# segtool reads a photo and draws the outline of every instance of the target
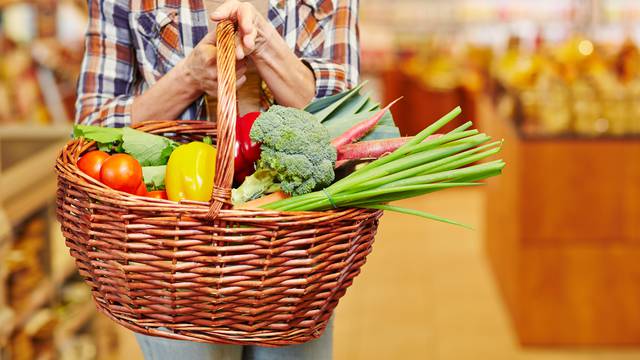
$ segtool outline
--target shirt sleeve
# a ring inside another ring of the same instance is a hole
[[[313,71],[316,81],[316,99],[332,95],[344,91],[357,85],[359,77],[359,70],[360,64],[359,53],[358,0],[337,0],[335,11],[330,22],[324,27],[325,37],[322,57],[303,56],[302,61]]]
[[[135,55],[130,33],[128,17],[129,13],[128,5],[120,0],[89,0],[89,22],[85,40],[85,51],[78,83],[75,122],[84,124],[111,127],[119,127],[128,126],[131,122],[131,108],[133,101],[133,92],[135,77]]]

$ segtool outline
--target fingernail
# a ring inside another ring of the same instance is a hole
[[[214,11],[211,15],[211,17],[215,17],[216,18],[221,16],[221,13],[217,11]]]

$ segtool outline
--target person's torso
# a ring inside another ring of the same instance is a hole
[[[136,93],[141,93],[152,85],[191,52],[210,29],[206,1],[220,2],[217,0],[130,0],[129,27],[131,31],[132,44],[135,48],[137,71]],[[330,36],[323,30],[332,21],[334,9],[334,0],[252,0],[264,2],[255,7],[263,6],[267,18],[298,56],[324,57],[328,50],[325,44],[325,36]],[[201,99],[188,108],[180,118],[184,119],[206,119],[205,101]]]

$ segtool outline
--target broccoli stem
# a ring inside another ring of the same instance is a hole
[[[273,182],[277,172],[267,169],[258,169],[254,174],[246,177],[244,181],[237,189],[233,189],[231,200],[234,205],[240,205],[246,202],[259,198],[266,194],[281,190],[279,184]]]

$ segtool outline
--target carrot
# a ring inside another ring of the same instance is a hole
[[[347,163],[349,161],[347,160],[337,160],[335,164],[334,169],[337,169],[341,167]]]
[[[350,144],[346,144],[337,148],[337,160],[361,159],[364,158],[377,158],[386,153],[390,153],[403,145],[413,137],[401,137],[399,138],[383,139],[359,142]]]
[[[380,110],[369,119],[364,120],[356,124],[338,137],[332,140],[331,144],[336,148],[338,148],[346,144],[353,143],[361,138],[374,128],[390,107],[402,98],[398,98],[392,102],[384,108]]]
[[[366,141],[343,145],[337,148],[337,161],[345,160],[362,159],[371,158],[375,159],[394,151],[412,139],[412,137],[402,137],[398,138],[392,138]],[[429,136],[426,140],[429,140],[440,136],[442,135],[436,134]]]
[[[278,191],[273,193],[272,193],[254,200],[252,200],[238,206],[235,206],[235,208],[240,209],[252,209],[261,208],[263,206],[276,201],[285,199],[290,196],[282,191]]]

